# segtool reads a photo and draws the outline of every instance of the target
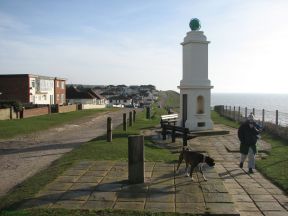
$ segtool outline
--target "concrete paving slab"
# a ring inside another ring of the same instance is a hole
[[[117,201],[114,207],[114,209],[126,209],[135,210],[142,211],[144,210],[145,202],[140,202],[128,201],[130,202]]]
[[[277,202],[256,202],[256,204],[260,210],[265,211],[285,211],[285,209]]]
[[[175,202],[178,203],[204,203],[204,198],[202,193],[176,193]]]
[[[206,212],[209,214],[227,215],[239,215],[239,214],[235,209],[234,205],[231,203],[206,203]]]
[[[82,201],[66,200],[60,200],[56,202],[51,206],[49,207],[54,208],[59,208],[74,209],[78,209],[82,208],[82,206],[85,202],[86,201]]]
[[[236,206],[237,210],[242,211],[248,211],[246,210],[253,211],[259,211],[259,210],[255,204],[253,203],[255,202],[237,202]]]
[[[97,182],[93,183],[79,183],[77,182],[73,184],[69,189],[70,190],[80,190],[84,191],[84,190],[88,191],[92,191],[95,190],[95,189],[98,184]]]
[[[91,201],[89,200],[83,204],[82,208],[85,209],[98,209],[96,210],[101,209],[112,209],[115,203],[114,201]]]
[[[199,214],[204,214],[206,210],[204,202],[202,203],[195,203],[191,202],[193,203],[176,203],[176,212],[182,213]]]
[[[96,192],[92,192],[89,198],[89,201],[114,201],[112,202],[116,201],[117,197],[116,192],[102,192],[98,191]]]
[[[155,212],[175,212],[175,204],[173,203],[169,203],[153,202],[146,202],[145,209],[145,210]]]
[[[121,192],[117,193],[117,203],[118,201],[125,202],[141,202],[145,203],[147,195],[146,193],[134,193]]]
[[[73,183],[65,183],[57,182],[53,182],[49,184],[45,187],[46,190],[55,191],[65,191],[72,187]]]
[[[147,198],[147,202],[153,202],[157,203],[158,202],[163,203],[161,202],[170,203],[174,203],[175,201],[175,194],[173,193],[148,193]]]
[[[60,197],[66,192],[64,191],[53,191],[43,190],[41,191],[35,195],[35,198],[45,200],[50,200],[52,202],[57,200],[61,198]]]
[[[60,200],[75,200],[86,201],[89,197],[91,193],[91,191],[68,191],[64,193],[63,194],[60,198]]]
[[[204,198],[206,203],[233,203],[231,195],[227,193],[203,193]]]
[[[288,216],[288,213],[285,211],[265,211],[263,212],[264,216]]]

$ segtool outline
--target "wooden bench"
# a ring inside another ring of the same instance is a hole
[[[163,124],[167,124],[170,125],[170,123],[174,123],[172,124],[176,125],[176,123],[178,120],[178,115],[177,113],[175,114],[161,115],[161,119],[160,122],[162,128],[163,126]]]
[[[176,136],[177,134],[181,136],[183,139],[183,146],[187,146],[187,140],[192,139],[197,137],[194,135],[189,134],[189,128],[182,127],[173,125],[165,124],[165,122],[162,126],[162,139],[165,140],[166,140],[166,136],[168,131],[171,131],[172,138],[172,142],[175,142]],[[179,133],[176,133],[177,132]]]

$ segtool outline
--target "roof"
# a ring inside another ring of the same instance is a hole
[[[87,89],[80,90],[73,86],[69,86],[71,87],[66,88],[66,98],[69,99],[105,99],[104,97],[98,94],[92,90],[90,89],[87,90]]]
[[[32,74],[1,74],[0,77],[6,77],[10,78],[15,77],[30,77],[37,78],[48,79],[55,80],[53,79],[62,80],[67,80],[64,78],[55,77],[51,76],[47,76]]]

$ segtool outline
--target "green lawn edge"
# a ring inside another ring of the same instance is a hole
[[[75,209],[71,210],[67,209],[26,209],[28,210],[16,211],[4,211],[0,212],[0,216],[48,216],[46,215],[53,216],[60,216],[58,215],[65,216],[181,216],[179,215],[193,216],[194,214],[185,213],[185,214],[178,213],[158,212],[141,211],[123,210],[114,210],[110,209],[96,210],[87,210]]]

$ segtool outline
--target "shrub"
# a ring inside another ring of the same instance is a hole
[[[20,102],[16,101],[0,101],[0,108],[11,108],[9,107],[13,106],[14,111],[18,112],[22,110],[22,104]]]

